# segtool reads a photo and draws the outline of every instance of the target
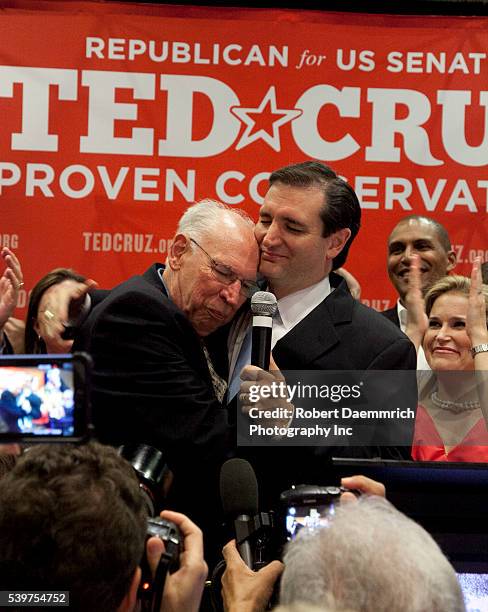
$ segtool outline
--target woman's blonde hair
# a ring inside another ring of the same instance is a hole
[[[427,315],[430,315],[431,310],[434,303],[441,295],[451,292],[455,292],[469,297],[471,282],[469,278],[459,275],[449,275],[440,279],[433,284],[427,292],[425,296],[425,308]],[[484,296],[487,316],[488,321],[488,285],[482,285],[482,292]]]

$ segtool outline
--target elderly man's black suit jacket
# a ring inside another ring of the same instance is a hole
[[[73,349],[90,352],[94,361],[92,387],[93,418],[96,435],[101,442],[116,445],[132,442],[149,444],[163,451],[175,477],[169,506],[187,513],[200,523],[205,512],[212,488],[214,506],[218,501],[218,471],[227,450],[227,410],[216,400],[207,364],[200,340],[186,317],[167,296],[157,271],[163,265],[155,263],[144,275],[132,277],[107,293],[95,294],[94,307],[81,327]]]

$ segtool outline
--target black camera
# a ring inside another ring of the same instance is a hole
[[[138,476],[140,489],[144,499],[148,515],[146,537],[141,567],[142,572],[139,593],[142,612],[159,611],[167,572],[175,572],[179,566],[179,557],[182,545],[182,538],[177,525],[172,522],[157,516],[158,510],[164,506],[164,480],[170,473],[162,452],[154,447],[142,444],[130,444],[119,447],[119,454],[131,464]],[[154,576],[148,564],[146,553],[146,542],[151,537],[157,537],[164,542],[165,551],[162,555]]]
[[[359,495],[358,491],[348,489],[341,486],[329,486],[307,485],[301,484],[280,493],[280,522],[283,535],[282,541],[292,541],[303,527],[312,530],[328,525],[335,512],[337,506],[343,493],[348,492]]]
[[[146,541],[151,537],[157,537],[165,543],[165,553],[169,559],[168,571],[171,573],[177,570],[179,566],[179,558],[181,543],[182,545],[180,532],[177,526],[172,522],[160,517],[149,517],[148,519],[147,526]]]
[[[142,612],[159,612],[167,573],[172,573],[179,568],[179,558],[182,542],[180,532],[177,526],[172,522],[159,517],[148,517],[147,529],[143,555],[141,562],[141,578],[138,596],[141,604],[140,608]],[[165,550],[160,559],[158,566],[154,575],[152,573],[147,560],[146,551],[146,546],[147,540],[151,537],[157,537],[163,541],[165,546]]]

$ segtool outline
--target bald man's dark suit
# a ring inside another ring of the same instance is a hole
[[[277,342],[273,350],[273,356],[280,370],[410,370],[413,376],[416,368],[416,353],[413,344],[397,327],[378,312],[361,304],[351,296],[344,280],[332,272],[329,277],[333,292],[299,323]],[[253,463],[266,496],[271,493],[275,495],[288,486],[305,482],[327,484],[326,466],[332,455],[362,458],[382,457],[390,459],[410,459],[410,445],[399,446],[393,441],[391,445],[352,447],[336,447],[245,448],[239,449],[240,453]],[[407,403],[415,410],[416,404],[415,378],[411,378],[413,385]],[[413,436],[413,421],[402,434],[402,439],[410,440]]]
[[[185,315],[168,297],[158,273],[161,264],[155,264],[142,275],[133,277],[108,292],[95,294],[94,306],[76,338],[74,350],[84,350],[92,354],[94,365],[92,390],[93,418],[96,435],[101,442],[116,445],[128,443],[145,443],[161,450],[175,476],[169,503],[173,509],[187,513],[203,526],[202,521],[218,504],[218,472],[227,448],[227,410],[216,400],[201,341]],[[211,498],[213,508],[209,509]]]

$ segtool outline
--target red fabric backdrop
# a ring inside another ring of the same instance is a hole
[[[256,219],[269,172],[282,165],[315,157],[331,165],[355,187],[363,206],[363,224],[346,266],[361,282],[365,302],[381,310],[392,305],[395,295],[386,275],[386,240],[390,230],[403,215],[414,213],[432,215],[446,226],[460,255],[459,272],[468,273],[473,257],[479,254],[488,259],[487,223],[488,193],[488,19],[348,14],[293,10],[237,9],[80,2],[17,2],[4,2],[0,15],[0,243],[12,246],[22,260],[26,283],[16,315],[22,316],[30,288],[42,275],[57,266],[71,266],[109,288],[156,260],[163,261],[177,218],[191,202],[208,196],[244,208]]]

